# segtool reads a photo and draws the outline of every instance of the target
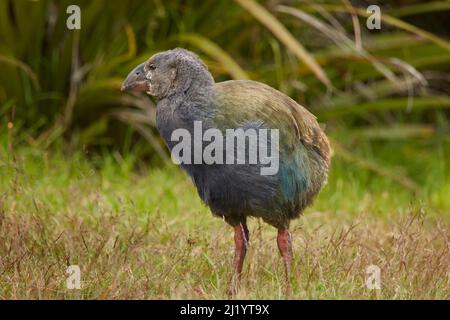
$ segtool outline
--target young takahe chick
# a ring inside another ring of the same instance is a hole
[[[249,233],[246,222],[247,216],[258,217],[278,229],[277,244],[284,262],[287,284],[289,278],[292,262],[292,244],[289,229],[290,220],[297,218],[312,201],[326,181],[330,165],[330,147],[326,136],[313,115],[286,95],[264,84],[253,81],[235,80],[216,83],[204,63],[193,53],[184,49],[178,48],[155,54],[147,61],[136,67],[128,76],[122,86],[122,91],[144,92],[157,98],[157,128],[171,151],[176,143],[170,138],[174,130],[182,128],[194,132],[194,121],[201,121],[203,130],[213,128],[224,132],[228,129],[278,129],[279,135],[278,149],[279,163],[278,171],[271,175],[262,175],[260,170],[263,164],[208,164],[203,161],[197,164],[180,163],[192,179],[202,200],[209,206],[213,214],[222,218],[234,228],[235,250],[234,263],[235,279],[239,280],[249,239]],[[202,149],[206,145],[202,142]]]

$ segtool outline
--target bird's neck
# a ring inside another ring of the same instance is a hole
[[[170,149],[171,145],[169,140],[173,130],[183,128],[191,131],[195,121],[200,121],[204,122],[211,118],[213,110],[211,110],[211,100],[213,95],[214,83],[212,76],[208,77],[192,77],[185,86],[178,86],[184,90],[178,90],[172,94],[167,96],[159,101],[157,105],[157,127]]]
[[[182,105],[196,107],[205,107],[209,104],[214,87],[214,80],[208,72],[200,74],[190,74],[185,76],[181,76],[175,90],[164,99],[168,100],[164,103],[172,106],[172,108],[176,108]]]

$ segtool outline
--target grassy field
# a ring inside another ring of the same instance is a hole
[[[47,151],[29,146],[14,146],[4,135],[0,152],[0,299],[34,298],[103,299],[226,298],[227,284],[230,279],[233,244],[231,228],[219,219],[214,218],[201,203],[188,177],[171,163],[160,166],[150,166],[140,161],[132,151],[125,155],[107,153],[94,155],[65,151],[63,146]],[[357,145],[353,153],[375,161],[367,163],[343,156],[334,156],[332,173],[328,184],[312,207],[292,225],[295,261],[291,298],[298,299],[388,298],[449,299],[450,228],[450,143],[438,138],[416,140],[412,142],[388,141],[352,142],[350,137],[335,136],[334,141],[346,141],[346,146]],[[258,220],[250,220],[251,242],[244,270],[242,288],[237,298],[285,298],[283,287],[283,269],[276,245],[274,229]],[[381,290],[368,290],[365,285],[366,267],[376,264],[381,270]],[[81,290],[67,290],[66,285],[66,267],[75,264],[81,267]],[[411,186],[406,176],[418,184]]]

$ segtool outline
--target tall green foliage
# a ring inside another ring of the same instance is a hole
[[[359,127],[374,126],[395,126],[394,130],[401,130],[401,124],[446,124],[445,109],[450,108],[450,45],[447,39],[414,26],[414,19],[420,19],[420,14],[446,13],[450,8],[447,1],[434,1],[430,7],[418,4],[382,10],[382,30],[368,31],[365,26],[367,15],[364,6],[353,5],[348,1],[305,1],[274,5],[272,1],[241,0],[237,1],[124,1],[120,2],[77,0],[0,0],[0,101],[1,131],[9,121],[17,134],[29,135],[38,143],[49,145],[53,138],[63,135],[70,136],[80,145],[113,144],[120,137],[131,137],[125,133],[130,128],[149,141],[151,148],[163,157],[164,152],[153,129],[155,110],[150,98],[124,95],[119,91],[120,83],[130,69],[156,52],[179,46],[196,51],[205,61],[218,81],[230,78],[248,78],[264,82],[278,88],[313,110],[322,121]],[[79,5],[82,13],[81,31],[74,31],[66,29],[66,8],[73,3]]]

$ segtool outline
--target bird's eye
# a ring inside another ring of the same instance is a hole
[[[150,69],[148,70],[152,70],[152,71],[156,69],[156,66],[154,64],[150,64],[148,68]]]

